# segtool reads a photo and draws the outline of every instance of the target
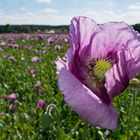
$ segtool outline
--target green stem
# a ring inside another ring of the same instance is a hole
[[[135,115],[136,101],[137,90],[136,92],[136,90],[138,89],[133,88],[132,91],[132,95],[131,106],[131,110],[128,116],[128,118],[127,123],[128,121],[127,132],[128,136],[131,134],[129,133],[130,131],[129,132],[130,128],[133,128],[132,124],[133,125],[131,120],[133,120],[133,116]],[[131,140],[131,137],[130,138]]]
[[[84,125],[82,137],[82,140],[88,140],[88,124],[85,120],[84,123]]]

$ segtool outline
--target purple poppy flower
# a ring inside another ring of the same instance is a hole
[[[54,38],[50,37],[48,39],[48,45],[49,45],[54,42],[55,42]]]
[[[0,112],[0,116],[1,118],[4,114],[4,112]]]
[[[68,105],[83,118],[92,124],[108,129],[115,130],[117,126],[117,120],[118,116],[116,111],[112,104],[112,98],[124,91],[128,85],[130,80],[140,71],[140,36],[128,25],[123,22],[111,22],[103,24],[98,24],[92,20],[88,18],[84,17],[75,17],[71,22],[69,35],[70,47],[66,54],[65,61],[61,60],[59,57],[57,61],[56,60],[58,77],[59,78],[58,82],[60,90],[61,90],[65,100]]]
[[[8,40],[6,41],[10,42],[14,41],[14,38],[8,38]]]
[[[45,101],[40,99],[40,100],[37,101],[36,106],[38,108],[42,109],[46,107],[46,102]]]
[[[19,94],[17,93],[11,93],[9,96],[10,99],[12,100],[16,100],[19,96]]]
[[[43,40],[43,36],[42,35],[38,35],[37,37],[39,40]]]
[[[55,49],[58,50],[62,49],[62,46],[58,45],[57,46],[56,44]]]
[[[36,56],[32,58],[32,62],[39,63],[41,62],[41,59],[38,57]]]
[[[39,80],[37,80],[35,86],[37,89],[41,88],[41,81]]]
[[[19,49],[21,47],[17,44],[14,44],[13,47],[15,49]]]
[[[10,104],[9,109],[11,111],[15,111],[16,107],[14,104]]]
[[[8,56],[7,59],[12,62],[15,62],[16,60],[17,59],[13,56]]]
[[[36,72],[34,68],[30,67],[29,66],[28,71],[31,75],[33,77],[35,77]]]
[[[6,45],[9,47],[7,48],[13,48],[13,46],[15,45],[11,44]]]
[[[9,99],[9,96],[3,96],[3,100],[6,101],[10,100]]]

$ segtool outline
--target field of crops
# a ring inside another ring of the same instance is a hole
[[[116,108],[119,115],[118,126],[115,131],[106,130],[99,127],[93,126],[89,124],[82,119],[74,112],[70,109],[64,101],[63,97],[59,89],[57,84],[57,80],[56,67],[55,62],[58,56],[63,57],[69,45],[68,39],[68,35],[62,34],[56,35],[58,34],[1,34],[0,37],[0,140],[69,140],[136,140],[140,140],[140,82],[131,84],[122,94],[118,96],[113,100],[113,104]]]

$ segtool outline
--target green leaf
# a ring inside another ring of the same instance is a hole
[[[57,140],[74,140],[69,136],[71,135],[65,134],[65,133],[63,129],[59,127],[57,129]]]
[[[42,117],[42,127],[44,128],[48,128],[52,122],[52,119],[50,115],[46,114],[45,113]]]

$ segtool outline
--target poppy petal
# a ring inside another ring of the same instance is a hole
[[[111,104],[109,105],[102,103],[100,99],[89,89],[71,73],[67,70],[65,66],[63,61],[59,59],[56,63],[57,65],[58,76],[59,80],[58,81],[59,87],[62,93],[67,104],[76,112],[83,118],[93,125],[97,125],[108,129],[115,130],[117,126],[117,113],[115,109]]]

